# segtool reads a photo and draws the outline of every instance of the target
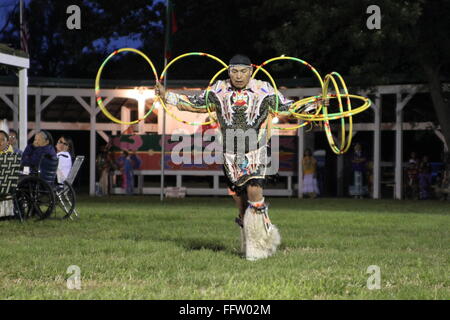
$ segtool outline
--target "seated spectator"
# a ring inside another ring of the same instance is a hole
[[[9,132],[9,144],[12,146],[14,154],[15,153],[22,154],[22,149],[21,151],[18,147],[17,133],[14,129],[10,129]]]
[[[58,140],[55,147],[56,147],[57,156],[59,161],[58,164],[57,175],[58,183],[63,183],[67,178],[72,167],[72,161],[74,157],[74,151],[73,142],[71,138],[67,136],[61,136]]]
[[[14,152],[12,147],[8,142],[9,138],[7,132],[0,130],[0,154],[10,153]],[[12,216],[14,215],[13,208],[13,201],[11,200],[7,200],[3,201],[0,201],[0,218]]]
[[[0,130],[0,154],[13,152],[13,148],[12,147],[9,143],[9,138],[7,132]]]
[[[22,155],[22,160],[21,165],[30,167],[31,172],[35,171],[35,173],[38,169],[41,158],[47,154],[51,156],[56,157],[56,153],[53,145],[53,141],[52,137],[50,133],[44,130],[42,130],[35,134],[33,143],[27,145]]]

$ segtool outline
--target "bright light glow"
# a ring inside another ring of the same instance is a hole
[[[127,95],[130,98],[137,100],[144,98],[145,100],[150,99],[154,99],[155,97],[155,93],[154,89],[148,89],[144,87],[136,87],[136,88],[128,90]]]

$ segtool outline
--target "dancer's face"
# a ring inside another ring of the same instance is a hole
[[[231,83],[234,87],[238,89],[242,89],[246,87],[250,80],[252,72],[252,67],[250,66],[231,66],[229,70],[229,74]]]

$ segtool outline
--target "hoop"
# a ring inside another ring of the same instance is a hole
[[[97,73],[95,81],[95,90],[96,100],[102,112],[112,121],[121,124],[130,125],[135,124],[149,116],[154,109],[155,103],[159,101],[167,113],[176,120],[182,123],[190,125],[210,125],[218,120],[211,111],[208,97],[218,76],[230,67],[216,56],[201,52],[191,52],[180,55],[168,63],[158,78],[156,70],[151,60],[142,52],[136,49],[130,48],[123,48],[114,51],[102,63]],[[199,107],[199,109],[206,109],[211,120],[203,123],[193,123],[180,119],[168,109],[166,104],[160,96],[157,96],[149,111],[142,118],[132,121],[122,121],[114,117],[106,108],[100,95],[100,80],[103,69],[109,60],[117,54],[125,51],[130,51],[138,54],[145,59],[151,68],[156,82],[162,82],[167,73],[168,69],[177,61],[189,56],[203,56],[215,60],[223,66],[210,80],[207,88],[205,91],[205,106]],[[266,60],[260,65],[252,65],[256,68],[251,77],[252,81],[260,70],[269,78],[274,90],[276,102],[275,109],[269,107],[269,116],[267,120],[267,129],[270,130],[271,115],[276,117],[279,115],[289,116],[303,121],[303,123],[289,127],[281,127],[273,126],[274,129],[281,130],[292,130],[309,125],[314,121],[319,122],[323,120],[328,142],[333,152],[337,154],[343,154],[351,147],[353,123],[352,116],[361,112],[370,107],[371,103],[370,99],[361,96],[349,94],[347,87],[341,75],[336,72],[332,72],[326,75],[323,81],[315,68],[305,61],[294,57],[285,56],[281,56]],[[264,67],[270,63],[279,60],[289,60],[300,62],[312,71],[318,80],[322,89],[321,95],[307,97],[294,102],[292,104],[287,111],[278,111],[280,100],[278,88],[274,79],[271,75]],[[341,136],[340,147],[338,148],[331,132],[329,121],[341,119]],[[328,114],[328,101],[332,99],[337,99],[339,106],[339,112]],[[314,114],[303,113],[299,110],[304,106],[312,103],[317,103],[318,107]],[[363,100],[363,104],[359,108],[352,109],[351,99]],[[333,84],[335,94],[329,94],[328,91],[330,80]],[[346,127],[345,118],[349,117],[349,124],[348,135],[346,136]],[[342,98],[346,98],[347,111],[344,111]],[[339,79],[340,86],[345,93],[341,93],[336,77]]]
[[[346,152],[351,145],[352,135],[352,125],[353,123],[352,118],[350,115],[349,122],[348,142],[345,146],[345,122],[344,117],[341,117],[341,147],[337,149],[334,139],[332,135],[331,130],[329,123],[329,119],[325,120],[325,124],[324,125],[326,134],[329,144],[333,151],[337,154],[342,154]],[[335,74],[338,77],[345,92],[345,95],[347,99],[347,109],[351,112],[351,104],[350,100],[348,96],[348,91],[344,81],[340,75],[335,72],[326,75],[322,93],[322,98],[324,99],[328,96],[327,93],[330,79],[333,83],[336,94],[338,100],[340,113],[342,114],[343,110],[341,96],[338,86],[334,77]],[[328,112],[328,106],[324,103],[323,109],[323,113],[325,118],[327,118]]]
[[[96,100],[102,112],[112,121],[120,124],[129,125],[135,124],[148,117],[152,112],[154,107],[154,103],[149,111],[143,116],[143,118],[132,121],[123,121],[113,116],[106,108],[103,103],[103,101],[100,95],[100,84],[99,86],[101,76],[103,69],[107,63],[112,57],[121,52],[128,51],[133,52],[138,54],[146,60],[150,66],[154,75],[156,81],[158,81],[158,78],[156,70],[151,60],[142,52],[136,49],[132,48],[123,48],[116,50],[112,53],[104,60],[99,69],[96,76],[95,83],[95,90]]]
[[[262,67],[274,61],[283,60],[290,60],[294,61],[299,62],[308,67],[315,75],[319,81],[322,88],[323,86],[323,81],[320,75],[315,68],[305,61],[294,57],[286,56],[281,56],[279,57],[272,58],[265,61],[259,66],[255,70],[252,76],[252,80],[254,78],[259,70],[261,70],[267,75],[271,82],[274,88],[276,97],[276,106],[274,111],[271,107],[269,110],[274,116],[278,116],[279,112],[278,113],[279,101],[279,92],[273,78],[268,71]],[[274,129],[283,130],[294,130],[309,124],[309,120],[299,125],[295,125],[290,127],[280,127],[274,126]],[[292,114],[291,110],[292,106],[286,113],[290,117]],[[317,114],[320,112],[320,108],[316,113]]]
[[[214,118],[210,111],[208,103],[208,95],[211,89],[211,85],[218,76],[220,74],[227,69],[228,69],[228,65],[226,64],[219,58],[209,54],[200,52],[193,52],[189,53],[186,53],[178,56],[168,63],[162,72],[158,81],[162,82],[168,70],[173,63],[179,60],[188,56],[204,56],[215,60],[224,66],[224,68],[214,75],[210,81],[208,87],[206,91],[206,97],[205,95],[206,103],[205,107],[212,120],[206,122],[200,123],[196,123],[190,122],[180,119],[167,108],[166,104],[162,98],[158,96],[158,99],[165,110],[172,118],[182,123],[190,125],[208,125],[218,121],[213,119]]]

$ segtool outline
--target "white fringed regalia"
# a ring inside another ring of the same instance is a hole
[[[281,242],[281,236],[276,226],[271,223],[268,214],[268,207],[264,202],[264,198],[258,202],[249,202],[249,205],[245,213],[243,221],[243,226],[241,229],[241,249],[247,260],[251,260],[252,261],[268,257],[272,255],[276,252],[277,248]]]

